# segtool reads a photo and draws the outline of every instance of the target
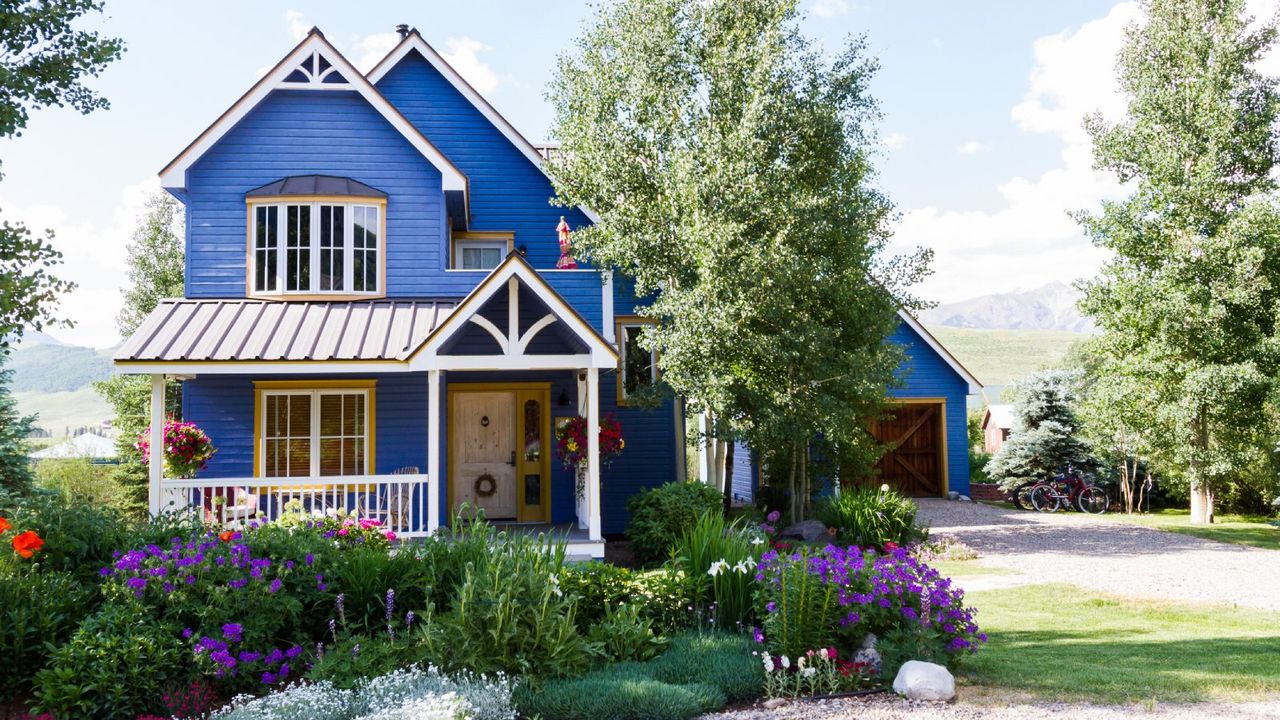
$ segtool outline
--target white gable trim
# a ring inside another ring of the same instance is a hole
[[[617,351],[588,323],[517,253],[512,253],[473,290],[409,357],[409,370],[414,371],[437,369],[546,369],[617,368]],[[535,335],[556,322],[563,322],[590,350],[584,354],[560,355],[526,355],[525,350]],[[502,354],[481,356],[455,356],[438,354],[444,344],[458,332],[472,324],[481,327],[497,340]],[[529,288],[550,310],[523,333],[519,331],[519,289],[521,285]],[[508,316],[505,329],[477,314],[489,299],[504,291],[508,293]]]
[[[898,313],[901,319],[924,340],[927,345],[968,383],[968,394],[978,394],[983,387],[982,383],[971,373],[913,316],[904,309],[900,309]]]
[[[545,159],[535,146],[520,133],[433,48],[422,37],[415,28],[366,75],[369,82],[376,85],[388,72],[399,64],[410,52],[415,50],[458,91],[531,162],[550,179],[545,167]],[[588,208],[578,207],[594,224],[599,224],[599,217]]]
[[[161,185],[168,189],[186,188],[186,171],[193,165],[245,116],[275,89],[344,90],[357,92],[418,150],[441,173],[443,190],[468,192],[468,181],[465,175],[428,140],[343,56],[327,41],[318,29],[313,28],[308,36],[160,172]],[[322,57],[348,80],[345,84],[323,83],[318,76],[309,82],[285,81],[301,64],[312,61],[314,57]]]

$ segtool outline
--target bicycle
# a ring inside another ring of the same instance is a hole
[[[1039,512],[1055,512],[1064,506],[1068,508],[1074,507],[1086,514],[1104,514],[1109,507],[1109,498],[1103,489],[1086,481],[1080,472],[1069,466],[1067,471],[1047,481],[1038,482],[1030,489],[1029,500],[1032,507]]]

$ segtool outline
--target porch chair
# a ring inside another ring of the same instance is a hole
[[[260,512],[258,495],[243,487],[236,487],[233,492],[232,503],[227,505],[222,511],[225,524],[242,523],[256,518]]]
[[[413,487],[400,484],[380,486],[376,492],[362,493],[357,499],[356,511],[359,516],[381,520],[383,525],[400,530],[408,530],[407,523],[410,518],[413,492]],[[392,471],[391,475],[416,475],[420,473],[418,466],[405,466]]]

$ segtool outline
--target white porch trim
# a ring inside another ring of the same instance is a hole
[[[440,380],[441,370],[433,369],[428,372],[428,404],[427,408],[428,418],[428,476],[433,477],[442,477],[440,450]],[[441,513],[440,486],[431,487],[428,503],[428,533],[434,534],[442,522]]]
[[[157,516],[161,510],[161,490],[163,478],[163,462],[166,377],[162,374],[152,374],[151,379],[149,458],[148,468],[149,476],[149,498],[148,509],[152,517]]]
[[[600,423],[599,394],[599,368],[591,367],[586,370],[587,400],[587,413],[588,459],[586,489],[588,504],[589,522],[588,527],[590,541],[602,541],[601,522],[600,451],[599,435]]]

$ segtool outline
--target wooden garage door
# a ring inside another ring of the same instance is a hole
[[[877,440],[888,445],[889,449],[877,465],[880,481],[889,485],[910,496],[940,496],[943,492],[944,461],[942,431],[943,403],[912,403],[899,406],[894,412],[893,417],[873,424],[872,431]]]

